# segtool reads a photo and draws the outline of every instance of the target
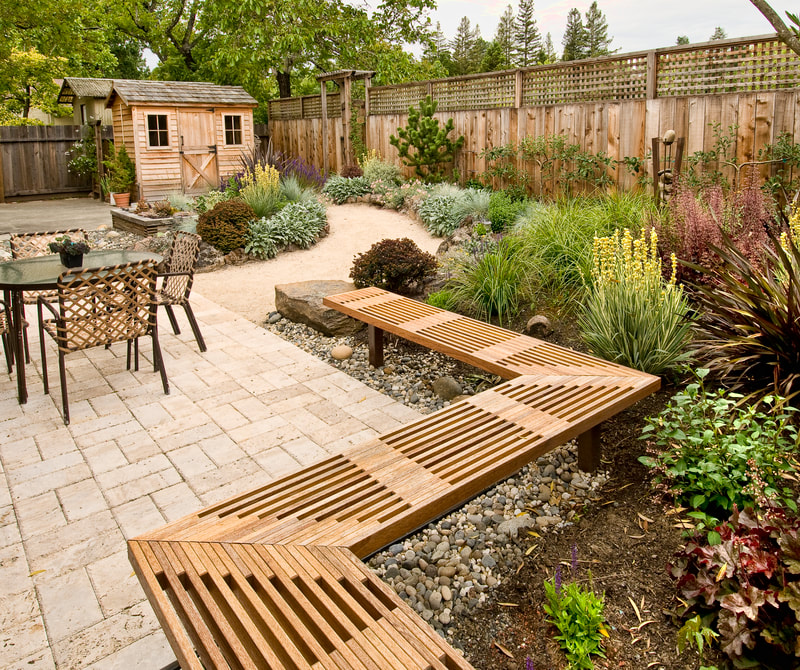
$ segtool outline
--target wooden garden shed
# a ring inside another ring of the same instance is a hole
[[[118,149],[123,145],[136,166],[136,184],[133,191],[133,199],[159,200],[172,193],[198,194],[219,186],[220,180],[241,171],[241,154],[250,152],[254,146],[253,109],[258,104],[242,87],[224,86],[200,82],[172,82],[141,80],[114,80],[105,105],[112,110],[115,143]]]

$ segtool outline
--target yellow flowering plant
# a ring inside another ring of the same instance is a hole
[[[247,203],[256,213],[259,218],[269,217],[276,213],[285,203],[281,193],[280,174],[274,166],[256,163],[254,167],[247,169],[240,179],[240,186],[239,197]]]
[[[686,359],[691,327],[688,302],[676,280],[677,261],[673,253],[671,260],[671,276],[665,280],[659,254],[657,233],[652,229],[635,238],[627,228],[606,237],[596,237],[594,241],[591,280],[579,319],[582,337],[594,355],[653,374],[661,374]]]

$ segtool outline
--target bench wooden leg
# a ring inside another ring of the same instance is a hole
[[[580,469],[585,472],[592,472],[599,468],[600,464],[601,448],[601,429],[602,423],[583,433],[578,436],[578,465]]]
[[[382,329],[372,325],[368,325],[369,364],[375,368],[383,366],[384,362],[383,342],[384,338]]]

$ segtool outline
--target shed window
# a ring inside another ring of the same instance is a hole
[[[225,145],[242,145],[241,115],[224,115],[225,139]]]
[[[147,114],[148,138],[148,145],[154,147],[169,146],[167,122],[167,114]]]

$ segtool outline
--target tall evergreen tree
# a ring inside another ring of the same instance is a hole
[[[480,72],[489,72],[507,69],[509,65],[501,46],[496,40],[489,43],[481,61],[480,68]]]
[[[727,38],[727,34],[725,30],[721,26],[717,26],[712,34],[709,39],[711,41],[722,40]]]
[[[585,15],[586,47],[586,57],[593,57],[605,55],[613,53],[609,48],[613,38],[608,38],[608,26],[606,17],[601,10],[599,10],[597,1],[594,0],[590,6]]]
[[[513,62],[514,50],[514,29],[515,17],[511,5],[508,5],[504,13],[500,18],[494,41],[497,45],[502,53],[503,59],[508,66]]]
[[[580,12],[575,7],[569,11],[564,35],[562,39],[562,44],[564,48],[562,59],[568,61],[581,59],[587,57],[586,34],[586,30],[583,24]]]
[[[550,32],[548,32],[545,37],[541,53],[540,60],[543,64],[549,64],[554,63],[558,60],[558,56],[555,50]]]
[[[541,49],[541,37],[534,14],[534,7],[533,0],[519,0],[518,13],[514,22],[514,38],[515,64],[520,67],[524,67],[535,64],[538,60],[538,56]]]
[[[456,35],[450,43],[453,65],[453,74],[457,76],[478,72],[481,58],[481,48],[479,43],[480,31],[477,25],[472,30],[469,18],[464,15],[460,22]]]

